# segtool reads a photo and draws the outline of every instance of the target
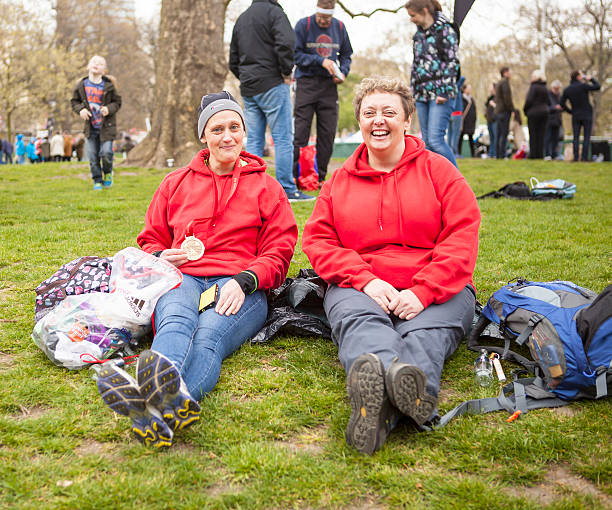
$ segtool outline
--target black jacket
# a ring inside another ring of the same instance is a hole
[[[589,83],[576,80],[572,81],[570,85],[564,90],[561,99],[561,104],[564,110],[572,114],[573,118],[577,120],[591,120],[593,111],[589,99],[589,92],[599,90],[601,85],[592,77]],[[571,109],[566,106],[568,98],[571,104]]]
[[[513,104],[510,84],[508,78],[502,78],[495,86],[495,104],[496,102],[495,113],[498,114],[505,113],[509,113],[513,112],[515,108]]]
[[[464,95],[462,96],[463,106],[462,129],[462,133],[473,135],[476,125],[477,114],[476,113],[476,106],[473,97],[468,98]]]
[[[230,70],[240,81],[240,89],[243,96],[250,97],[267,91],[283,82],[283,76],[290,76],[294,63],[295,34],[291,25],[281,6],[274,0],[254,0],[251,6],[239,16],[234,27],[230,46],[229,63]]]
[[[542,117],[548,115],[550,107],[550,98],[546,86],[546,82],[540,80],[536,80],[531,83],[527,94],[523,109],[523,111],[527,117]]]
[[[495,101],[495,96],[496,95],[492,94],[487,99],[485,103],[486,112],[485,113],[485,117],[488,123],[492,123],[495,122],[495,108],[492,103],[496,102]]]
[[[117,92],[112,80],[106,76],[102,76],[104,86],[102,100],[102,106],[108,107],[109,113],[106,117],[102,117],[102,125],[100,129],[100,141],[103,142],[115,139],[117,134],[116,119],[116,112],[120,109],[122,102],[121,97]],[[88,78],[84,76],[77,84],[73,92],[71,103],[72,110],[77,114],[84,108],[91,111],[84,87],[84,81]],[[88,119],[84,125],[84,134],[87,139],[90,134],[91,123]]]

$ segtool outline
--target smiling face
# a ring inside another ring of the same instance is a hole
[[[359,115],[359,125],[365,143],[369,151],[381,153],[390,150],[397,150],[401,147],[402,152],[404,145],[404,135],[410,124],[410,118],[406,116],[399,94],[375,91],[362,99]]]
[[[315,20],[317,24],[320,28],[328,28],[331,24],[333,16],[331,15],[316,13],[315,16]]]
[[[201,141],[207,144],[210,151],[210,168],[214,171],[221,173],[231,172],[243,148],[243,141],[245,133],[242,119],[238,113],[230,110],[224,110],[217,113],[210,118],[205,126],[203,135]]]

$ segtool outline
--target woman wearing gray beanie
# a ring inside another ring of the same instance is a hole
[[[198,137],[207,146],[197,154],[188,166],[175,170],[166,176],[155,193],[145,216],[145,227],[136,240],[143,250],[156,255],[177,267],[183,274],[182,283],[159,299],[154,312],[154,338],[151,350],[144,351],[138,359],[136,380],[120,368],[111,366],[101,369],[97,386],[103,399],[113,410],[133,419],[132,431],[141,442],[156,447],[170,446],[175,432],[188,426],[198,419],[200,412],[199,402],[218,382],[222,361],[263,327],[267,312],[266,291],[280,286],[285,279],[297,239],[297,227],[287,196],[279,183],[266,173],[266,162],[242,150],[245,133],[244,115],[240,106],[227,91],[203,96],[198,112]]]

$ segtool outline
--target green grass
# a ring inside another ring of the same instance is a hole
[[[0,508],[183,508],[304,508],[341,508],[574,509],[609,508],[612,503],[611,401],[578,402],[560,410],[537,410],[508,425],[505,412],[459,418],[442,430],[420,435],[405,425],[394,431],[384,448],[370,458],[346,447],[343,436],[350,409],[344,388],[345,376],[332,342],[317,338],[280,337],[264,345],[246,345],[224,363],[219,386],[202,401],[202,420],[177,437],[172,449],[160,452],[147,449],[131,437],[128,420],[113,414],[102,402],[89,372],[57,369],[32,342],[34,288],[64,262],[82,255],[110,255],[134,243],[150,200],[165,171],[119,167],[113,189],[93,193],[85,164],[61,164],[0,167]],[[574,200],[542,202],[485,199],[480,204],[483,217],[475,279],[481,303],[504,282],[518,276],[535,280],[566,279],[599,291],[612,281],[612,166],[608,164],[576,164],[549,162],[460,160],[460,168],[478,195],[512,181],[561,177],[578,184]],[[473,386],[471,364],[476,355],[461,346],[444,368],[440,409],[446,411],[465,399],[496,395],[497,387],[479,391]],[[301,230],[314,204],[293,206]],[[298,246],[289,275],[310,264]]]

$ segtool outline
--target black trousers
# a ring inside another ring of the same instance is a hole
[[[527,117],[527,121],[529,134],[529,159],[542,159],[544,156],[544,143],[548,118],[548,113],[544,113],[537,115],[532,115]]]
[[[468,135],[468,140],[471,156],[473,159],[474,155],[474,147],[473,132],[471,133],[462,131],[461,133],[458,141],[457,154],[462,155],[462,149],[463,139],[464,135]]]
[[[320,182],[324,180],[327,173],[327,167],[332,154],[338,119],[338,101],[337,86],[330,78],[320,77],[302,77],[297,79],[294,110],[294,162],[293,173],[296,180],[298,176],[298,165],[300,149],[308,145],[313,117],[316,112],[316,159]]]
[[[507,147],[507,140],[508,136],[511,112],[504,112],[496,115],[497,132],[496,147],[496,159],[503,159],[506,157]]]
[[[579,147],[580,143],[579,139],[581,126],[584,130],[583,137],[583,144],[581,158],[582,161],[588,161],[588,157],[590,145],[590,141],[592,126],[592,118],[588,119],[577,119],[572,115],[573,143],[574,162],[579,160]]]

